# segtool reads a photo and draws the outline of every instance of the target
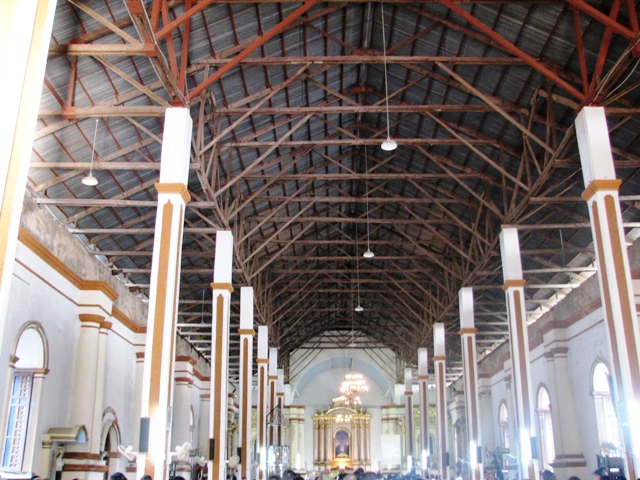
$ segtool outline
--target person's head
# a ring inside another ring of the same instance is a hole
[[[567,479],[570,480],[580,480],[580,478],[576,476],[571,476]]]
[[[140,480],[152,480],[152,477],[149,475],[146,474],[142,476]]]
[[[175,475],[174,480],[184,480],[186,479],[182,476],[176,476]]]
[[[544,480],[556,480],[556,477],[554,473],[549,470],[543,470],[541,473],[541,479]]]
[[[122,473],[121,472],[117,472],[113,474],[112,474],[110,478],[110,480],[127,480],[126,476]]]

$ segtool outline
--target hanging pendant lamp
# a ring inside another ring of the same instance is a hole
[[[389,97],[388,90],[387,65],[386,46],[384,11],[384,4],[381,0],[382,33],[383,45],[383,60],[384,72],[385,94],[386,114],[387,134],[387,138],[382,142],[381,147],[383,151],[394,151],[397,147],[397,142],[390,138],[389,106],[388,97]]]
[[[361,306],[360,301],[360,291],[359,268],[359,255],[357,251],[356,252],[356,262],[357,284],[357,305],[354,310],[355,312],[359,313],[363,311],[365,309]],[[356,228],[356,251],[358,247],[358,243],[357,226]]]
[[[98,125],[99,119],[96,119],[95,126],[93,142],[92,147],[92,151],[90,169],[89,175],[84,177],[81,181],[84,185],[91,186],[95,186],[98,184],[98,180],[92,173],[93,169],[93,165],[95,152],[95,145]]]
[[[368,189],[368,181],[365,177],[365,193],[366,203],[367,237],[367,249],[362,256],[369,259],[374,257],[374,253],[370,250],[370,235],[369,212]],[[365,174],[368,174],[368,167],[367,150],[365,144],[364,148],[365,164]]]

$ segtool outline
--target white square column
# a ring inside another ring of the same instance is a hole
[[[57,0],[1,0],[0,5],[0,56],[5,66],[0,77],[0,89],[3,93],[3,103],[0,115],[0,345],[2,341],[14,266],[20,219],[27,181],[48,53]]]
[[[241,453],[240,458],[240,477],[251,480],[251,428],[252,394],[253,346],[253,339],[255,332],[253,327],[254,319],[254,294],[253,287],[247,287],[240,288],[240,327],[238,331],[240,338],[240,367],[239,398],[240,402],[239,429]]]
[[[228,390],[228,377],[229,345],[230,301],[232,292],[233,234],[229,231],[217,231],[216,236],[214,273],[212,287],[213,300],[211,368],[209,437],[210,445],[209,480],[221,480],[225,478],[227,454]]]
[[[150,290],[142,388],[141,417],[145,419],[141,434],[142,438],[148,439],[147,452],[141,451],[137,459],[137,477],[147,474],[158,479],[167,477],[167,466],[170,461],[171,415],[173,403],[173,380],[175,353],[176,316],[180,279],[183,227],[186,204],[190,199],[187,189],[192,122],[187,108],[170,108],[166,110],[161,158],[160,182],[156,184],[158,200],[151,269]]]
[[[500,234],[500,242],[505,293],[506,297],[514,388],[518,430],[519,453],[521,465],[521,478],[532,480],[538,480],[538,471],[534,462],[532,448],[532,439],[534,435],[533,417],[534,405],[531,382],[529,346],[526,311],[524,297],[524,290],[525,280],[523,279],[518,232],[516,228],[503,228]]]
[[[407,470],[410,471],[413,466],[413,462],[415,461],[414,448],[414,436],[413,413],[413,397],[412,374],[412,369],[408,367],[404,369],[404,376],[405,390],[404,394],[405,398],[406,446],[406,454]]]
[[[442,479],[449,479],[447,460],[448,462],[448,444],[446,402],[446,362],[445,339],[445,327],[443,323],[436,323],[433,325],[434,341],[434,355],[433,359],[434,363],[436,390],[436,422],[438,473]]]
[[[476,332],[474,314],[474,306],[473,289],[469,287],[464,287],[459,290],[460,332],[462,345],[463,369],[467,432],[469,444],[469,459],[475,480],[483,478],[482,472],[481,435],[479,402],[478,385],[477,359]]]
[[[616,179],[604,107],[584,107],[577,116],[575,124],[585,186],[583,197],[588,205],[598,269],[598,276],[604,317],[611,353],[615,383],[619,393],[618,398],[617,412],[621,420],[626,457],[626,478],[636,478],[640,452],[640,434],[637,427],[640,423],[640,335],[628,257],[626,249],[618,192],[621,181]]]
[[[258,342],[257,357],[258,379],[257,418],[256,426],[258,450],[258,470],[257,479],[262,480],[267,479],[267,438],[266,419],[268,412],[268,371],[269,359],[268,336],[268,327],[261,324],[258,328]]]
[[[418,373],[419,395],[420,421],[420,436],[421,440],[420,445],[421,450],[420,457],[422,473],[423,477],[426,477],[428,472],[429,444],[429,413],[428,390],[428,381],[429,377],[428,368],[428,350],[425,348],[418,348]]]

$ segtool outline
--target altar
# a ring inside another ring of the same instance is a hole
[[[332,406],[325,410],[318,411],[313,415],[314,429],[314,469],[318,471],[337,469],[341,470],[362,468],[368,470],[371,464],[370,441],[370,423],[371,415],[363,408],[354,408],[347,406]]]

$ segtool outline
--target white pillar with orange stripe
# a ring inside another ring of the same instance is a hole
[[[190,199],[187,189],[190,145],[192,133],[192,122],[187,108],[170,108],[166,110],[161,158],[160,182],[156,184],[158,199],[151,270],[150,289],[142,390],[141,416],[145,419],[143,436],[148,439],[148,451],[140,453],[137,458],[138,477],[147,474],[157,479],[166,478],[167,464],[170,448],[169,443],[171,427],[171,412],[173,401],[173,378],[175,338],[185,206]]]
[[[447,449],[448,445],[446,405],[446,362],[445,339],[445,327],[443,323],[435,323],[433,326],[434,340],[434,355],[433,359],[434,363],[436,390],[436,410],[437,440],[438,474],[444,479],[449,478],[448,473],[448,467],[447,463],[448,459]]]
[[[220,480],[225,478],[227,454],[228,388],[228,337],[230,318],[230,303],[232,291],[233,236],[231,231],[217,231],[216,236],[214,274],[212,286],[213,302],[211,360],[209,437],[210,442],[209,480]]]
[[[267,432],[266,423],[268,411],[268,371],[269,359],[268,354],[269,350],[268,345],[268,327],[261,324],[258,329],[257,367],[258,371],[257,421],[256,426],[258,449],[258,479],[263,480],[267,478]]]
[[[269,350],[268,381],[268,421],[271,421],[276,413],[274,409],[276,408],[277,404],[276,391],[277,377],[277,357],[278,349],[272,346]],[[267,448],[275,444],[276,429],[275,426],[271,424],[272,425],[267,425]]]
[[[2,115],[0,119],[0,345],[2,340],[14,266],[21,212],[25,193],[34,137],[38,115],[49,46],[57,0],[1,0],[0,5],[0,57],[6,66],[0,78],[0,89],[3,93]]]
[[[627,457],[627,478],[636,478],[640,459],[637,455],[631,460],[630,453],[634,451],[640,454],[640,434],[636,428],[640,423],[640,328],[637,317],[629,263],[626,248],[618,192],[621,181],[616,179],[605,112],[603,107],[584,107],[577,116],[575,124],[585,186],[583,197],[588,205],[598,267],[598,276],[602,300],[603,314],[611,350],[614,375],[619,393],[618,411],[622,425],[634,425],[631,429],[622,427]]]
[[[426,477],[428,468],[429,456],[429,419],[428,384],[429,375],[428,370],[428,350],[425,348],[418,348],[418,374],[419,396],[420,420],[420,460],[423,477]]]
[[[473,289],[469,287],[464,287],[459,290],[460,330],[462,345],[464,387],[467,430],[469,445],[469,459],[475,480],[481,480],[482,474],[481,433],[479,403],[477,361],[476,330],[475,326]]]
[[[404,369],[405,397],[405,402],[406,446],[406,453],[407,471],[412,467],[415,460],[414,449],[414,436],[413,413],[413,394],[412,369],[408,367]]]
[[[532,445],[532,439],[534,435],[533,415],[534,407],[531,382],[528,333],[524,294],[525,279],[523,279],[518,232],[516,228],[503,228],[500,234],[500,242],[505,293],[506,297],[513,376],[518,430],[517,438],[519,447],[519,455],[521,463],[521,478],[532,480],[537,480],[538,472],[533,458]]]
[[[239,435],[241,452],[240,459],[240,477],[251,480],[251,437],[252,387],[253,356],[254,318],[254,294],[253,287],[244,286],[240,290],[240,327],[238,331],[240,336],[240,370],[239,393]]]
[[[284,406],[285,408],[284,398],[285,400],[284,383],[284,369],[277,369],[276,392],[276,404],[279,409],[280,421],[276,427],[276,445],[285,445],[285,442],[283,432],[283,422],[285,411]]]

